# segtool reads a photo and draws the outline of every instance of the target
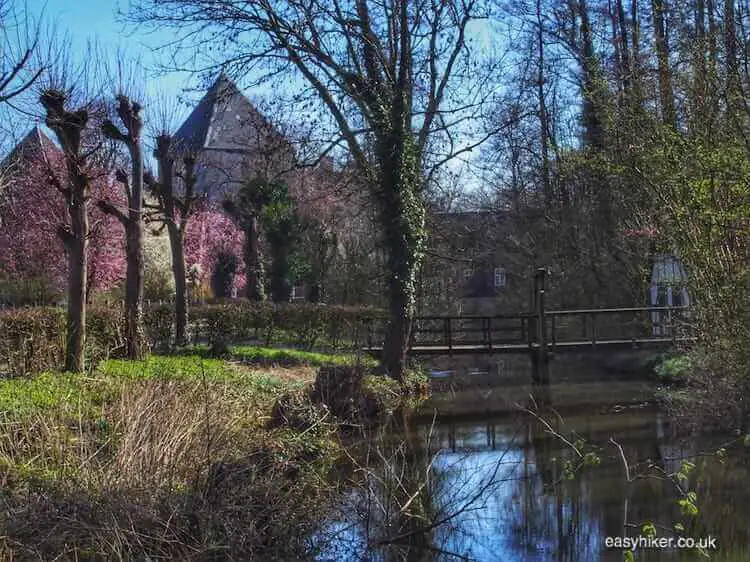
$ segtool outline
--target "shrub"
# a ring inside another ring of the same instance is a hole
[[[0,373],[20,376],[35,372],[39,372],[61,364],[63,358],[64,344],[64,315],[62,309],[50,308],[34,308],[32,309],[12,309],[0,312]]]
[[[150,270],[146,269],[144,275],[144,291],[143,295],[146,300],[157,301],[170,301],[174,296],[175,292],[174,283],[174,279],[171,272],[160,270]]]
[[[161,351],[168,350],[171,346],[174,333],[173,329],[175,321],[175,310],[173,304],[149,305],[144,312],[144,321],[147,337],[152,349]]]
[[[49,279],[41,278],[31,278],[33,279],[11,280],[0,280],[0,307],[5,306],[46,306],[53,305],[63,297],[55,288]]]
[[[265,346],[282,343],[295,345],[309,350],[318,345],[354,348],[364,345],[364,323],[375,312],[371,309],[311,304],[281,304],[234,301],[229,303],[194,306],[190,310],[190,327],[194,341],[207,341],[214,353],[220,355],[227,353],[230,345],[260,339]],[[27,308],[0,311],[0,371],[20,375],[36,372],[58,369],[62,362],[65,332],[65,310],[57,308]],[[124,314],[121,305],[96,305],[88,307],[87,318],[86,352],[89,365],[95,365],[103,359],[120,356],[124,348],[123,324]],[[144,313],[146,333],[152,349],[165,350],[172,346],[174,318],[173,304],[146,306]]]
[[[371,309],[303,303],[299,304],[239,301],[230,303],[214,304],[193,307],[190,312],[191,319],[197,338],[207,340],[212,347],[225,349],[226,345],[259,338],[266,345],[277,343],[289,343],[310,349],[320,343],[333,347],[361,347],[365,342],[365,320],[376,312]]]
[[[390,413],[400,405],[403,395],[401,387],[398,382],[385,376],[376,374],[372,368],[362,365],[340,366],[323,366],[319,371],[310,393],[310,398],[313,404],[322,404],[342,422],[372,424],[383,416]]]
[[[111,306],[109,307],[89,307],[87,311],[86,356],[89,365],[96,365],[99,361],[120,356],[125,352],[125,342],[123,326],[124,318],[124,309],[120,306]],[[49,365],[47,369],[56,369],[58,365]]]
[[[693,361],[689,355],[681,355],[665,359],[655,366],[654,370],[657,376],[662,380],[666,382],[684,382],[691,371],[693,367]]]

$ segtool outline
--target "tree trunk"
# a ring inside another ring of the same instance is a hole
[[[69,269],[67,319],[67,335],[65,365],[65,371],[80,372],[84,370],[84,351],[86,328],[86,290],[87,274],[88,222],[87,205],[82,193],[77,193],[74,189],[69,208],[71,223],[71,235],[67,244],[69,255]]]
[[[626,89],[624,86],[625,77],[623,55],[621,48],[620,35],[621,28],[618,24],[616,10],[612,4],[612,0],[608,0],[607,11],[610,22],[611,32],[611,40],[613,47],[615,73],[617,80],[617,87],[620,101],[624,99]]]
[[[117,114],[127,129],[125,134],[113,122],[107,119],[100,125],[104,136],[125,145],[129,153],[131,161],[130,185],[126,174],[119,169],[116,173],[118,180],[124,184],[128,202],[127,214],[118,211],[111,206],[103,202],[104,211],[116,215],[125,227],[126,243],[125,331],[126,347],[126,356],[134,361],[145,358],[147,348],[143,324],[143,312],[142,308],[144,277],[143,241],[144,235],[143,212],[144,165],[141,134],[143,127],[143,121],[140,113],[142,108],[140,104],[132,101],[126,95],[117,95]]]
[[[143,225],[141,220],[134,220],[132,214],[135,212],[131,209],[131,216],[126,225],[126,266],[125,325],[126,352],[128,359],[139,360],[145,358],[145,336],[143,326],[143,314],[142,303],[144,268],[142,249],[143,231]]]
[[[245,231],[244,255],[246,274],[246,295],[249,300],[260,302],[265,300],[263,257],[260,245],[259,226],[257,217],[251,217]]]
[[[542,183],[546,210],[549,212],[552,206],[553,195],[550,174],[549,141],[549,125],[544,88],[545,79],[544,72],[545,59],[541,0],[536,0],[537,34],[538,59],[537,64],[537,92],[539,107],[540,142],[541,146],[542,168]]]
[[[631,72],[631,61],[632,57],[628,42],[628,35],[624,8],[622,0],[616,0],[617,19],[619,30],[619,35],[621,55],[621,78],[623,89],[626,99],[630,96]]]
[[[691,102],[692,110],[692,119],[691,128],[694,134],[700,133],[706,125],[706,115],[704,110],[706,102],[706,76],[707,72],[706,57],[706,37],[705,4],[704,0],[696,0],[695,17],[695,26],[696,44],[694,47],[694,53],[693,72],[695,79],[694,88]]]
[[[175,345],[183,347],[187,342],[188,307],[186,273],[186,269],[183,245],[183,234],[179,227],[171,221],[167,223],[170,242],[172,261],[172,268],[175,284]]]
[[[146,345],[143,321],[144,258],[143,253],[144,223],[142,215],[143,193],[143,155],[139,136],[130,145],[132,168],[132,198],[130,202],[126,232],[126,326],[127,358],[135,360],[140,360],[144,358],[146,353]]]
[[[727,104],[730,125],[736,127],[739,123],[740,114],[742,107],[742,94],[737,50],[737,45],[734,4],[734,0],[725,0],[724,5],[724,37],[727,79],[726,80]]]
[[[65,107],[67,100],[66,94],[59,90],[47,89],[40,96],[40,101],[46,111],[46,125],[54,131],[63,150],[67,172],[67,182],[55,182],[55,186],[65,197],[70,219],[70,228],[60,227],[58,231],[68,252],[68,301],[67,305],[65,365],[65,371],[81,372],[84,368],[84,351],[86,330],[87,256],[89,228],[87,205],[89,195],[89,178],[87,172],[86,156],[81,152],[81,133],[85,130],[88,120],[87,110],[68,111]]]
[[[594,51],[592,33],[586,0],[581,0],[578,4],[581,27],[581,60],[583,75],[583,114],[584,140],[586,145],[596,148],[602,148],[604,143],[601,116],[602,94],[601,75],[599,64]]]
[[[276,303],[289,302],[291,295],[291,286],[289,280],[289,249],[286,240],[280,240],[271,244],[272,261],[271,272],[271,293],[272,301]],[[278,236],[278,233],[272,236]]]
[[[194,195],[195,181],[194,171],[195,161],[191,155],[184,157],[185,172],[183,177],[184,183],[184,191],[181,204],[175,193],[174,182],[174,159],[171,148],[172,140],[171,135],[164,134],[157,136],[154,154],[159,164],[159,182],[157,188],[160,193],[160,210],[169,235],[172,260],[172,269],[175,285],[175,346],[187,345],[188,312],[189,302],[184,246],[184,238],[190,216],[193,215],[195,199]]]
[[[669,47],[664,18],[665,8],[664,0],[652,0],[652,7],[654,23],[654,35],[658,68],[660,103],[661,107],[663,124],[675,128],[677,127],[669,57]]]
[[[426,239],[425,230],[425,209],[421,187],[420,170],[415,157],[412,141],[405,130],[402,134],[387,135],[380,144],[379,157],[381,164],[380,194],[382,198],[381,219],[384,229],[385,246],[388,252],[386,289],[389,297],[389,320],[386,332],[382,360],[387,374],[399,382],[403,382],[407,364],[407,354],[415,311],[418,274],[421,267]]]
[[[632,0],[631,5],[631,15],[630,19],[631,29],[631,51],[632,55],[630,60],[632,96],[633,107],[640,111],[642,108],[643,96],[641,66],[640,43],[640,19],[638,5],[638,0]]]

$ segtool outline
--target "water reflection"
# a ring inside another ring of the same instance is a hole
[[[653,466],[667,473],[678,470],[682,461],[714,446],[715,438],[679,440],[657,405],[644,401],[644,385],[633,381],[568,377],[548,388],[506,387],[501,391],[504,400],[491,400],[497,411],[493,412],[475,396],[474,418],[471,411],[448,412],[450,400],[441,396],[425,411],[395,419],[389,426],[360,439],[352,488],[318,544],[321,560],[368,560],[377,561],[458,560],[539,562],[622,561],[622,552],[605,548],[605,536],[636,535],[642,524],[653,520],[662,536],[677,522],[684,523],[687,536],[717,536],[722,550],[712,559],[730,561],[750,560],[742,549],[749,539],[744,512],[747,497],[743,483],[748,474],[743,448],[732,449],[725,464],[712,457],[699,457],[690,486],[697,492],[700,518],[686,518],[675,503],[679,496],[672,481],[653,478],[626,480],[622,456],[626,458],[631,475],[653,473]],[[573,451],[559,436],[595,444],[602,464],[583,468],[572,480],[565,479],[564,461],[576,459]],[[649,550],[636,553],[636,560],[659,561],[703,559],[688,551]],[[520,412],[518,407],[531,409],[538,417]]]

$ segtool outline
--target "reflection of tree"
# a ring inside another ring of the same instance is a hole
[[[565,456],[554,436],[539,418],[555,422],[555,430],[560,430],[558,418],[553,408],[548,385],[539,385],[534,387],[528,408],[539,417],[527,417],[523,477],[518,484],[519,492],[524,496],[523,511],[516,517],[521,523],[519,531],[519,546],[524,550],[532,550],[540,544],[554,545],[555,561],[574,561],[580,552],[574,547],[582,542],[579,533],[581,529],[580,489],[576,482],[564,482],[561,467]]]
[[[368,445],[365,456],[366,466],[359,467],[365,476],[361,484],[364,500],[360,505],[359,521],[370,548],[377,551],[384,561],[413,561],[432,560],[437,549],[433,544],[432,533],[436,512],[433,500],[434,484],[431,478],[431,459],[428,448],[423,445],[415,433],[407,416],[393,416],[387,426],[364,438]]]
[[[365,435],[366,446],[352,457],[358,460],[356,473],[362,474],[352,506],[356,504],[358,553],[346,559],[369,559],[391,561],[472,559],[477,560],[522,560],[568,562],[603,559],[604,536],[622,536],[624,522],[631,535],[644,523],[652,520],[661,531],[677,519],[673,482],[663,479],[634,477],[645,473],[650,461],[662,466],[678,451],[664,453],[655,447],[664,437],[657,434],[653,413],[645,410],[602,415],[586,413],[559,418],[544,393],[535,392],[533,406],[557,434],[536,419],[497,420],[466,423],[443,421],[443,440],[431,439],[440,429],[432,426],[414,427],[409,417],[395,419],[388,428]],[[743,470],[728,471],[732,456],[724,466],[711,459],[714,469],[705,488],[691,479],[705,476],[699,467],[691,478],[690,489],[697,489],[702,515],[708,505],[737,505],[742,496],[711,498],[708,483],[725,490],[721,478],[733,473],[738,483]],[[570,443],[586,452],[596,443],[600,444],[601,465],[580,467],[571,481],[565,478],[564,461],[578,458]],[[688,529],[691,536],[705,536],[728,524],[738,536],[747,538],[747,530],[738,531],[734,522],[722,522],[715,509],[709,525]],[[624,477],[619,450],[606,440],[614,434],[628,459],[631,481]],[[498,434],[495,443],[500,451],[492,450],[492,432]],[[579,437],[586,443],[585,447],[576,444]],[[455,443],[455,450],[442,448]],[[571,443],[560,441],[558,434]]]
[[[546,427],[542,425],[537,418],[528,418],[527,434],[528,446],[533,453],[536,460],[536,471],[540,476],[545,488],[550,488],[554,486],[556,479],[553,467],[553,459],[555,455],[554,444]],[[533,394],[530,399],[529,409],[536,412],[543,419],[551,419],[553,412],[549,389],[548,385],[535,385]]]

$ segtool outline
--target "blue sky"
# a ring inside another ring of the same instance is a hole
[[[43,13],[45,20],[51,24],[57,33],[68,36],[72,39],[71,50],[75,62],[81,62],[87,54],[87,43],[91,40],[98,42],[108,55],[112,56],[120,50],[135,59],[139,59],[146,68],[155,70],[158,63],[158,57],[153,48],[168,41],[174,36],[171,31],[152,33],[139,33],[130,26],[118,21],[117,11],[128,9],[128,0],[27,0],[28,10],[37,15]],[[172,98],[181,100],[180,109],[184,116],[200,97],[205,85],[201,84],[198,78],[187,73],[172,73],[161,76],[151,71],[147,86],[147,95],[163,94]]]
[[[202,96],[208,85],[197,76],[186,72],[165,74],[158,71],[160,53],[155,52],[155,47],[166,44],[175,39],[175,32],[170,29],[154,32],[146,32],[122,21],[117,12],[128,12],[131,0],[16,0],[21,6],[24,1],[29,10],[38,16],[43,13],[45,21],[52,25],[59,37],[68,37],[72,40],[68,51],[74,63],[86,62],[88,44],[93,41],[99,44],[107,56],[114,57],[119,52],[124,52],[128,58],[137,59],[150,73],[144,98],[146,122],[149,123],[149,102],[159,97],[166,97],[176,102],[177,113],[174,125],[179,125]],[[276,91],[264,86],[259,89],[245,91],[249,98],[265,113],[269,111],[264,105],[264,100],[276,98]],[[481,22],[471,29],[479,38],[483,50],[492,45],[491,35]],[[34,118],[22,116],[14,136],[18,139],[34,125]],[[461,167],[463,159],[471,159],[472,155],[468,154],[448,164],[448,168],[458,171]],[[10,144],[7,139],[0,139],[0,155],[11,147],[3,145]],[[295,119],[303,121],[304,108],[296,108]],[[31,111],[41,117],[41,107],[34,107]],[[329,112],[323,111],[321,117],[325,120]],[[32,99],[31,105],[37,106]]]

